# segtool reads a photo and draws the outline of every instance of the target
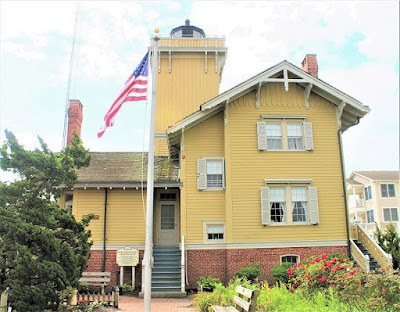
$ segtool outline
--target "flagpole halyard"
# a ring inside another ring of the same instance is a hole
[[[144,271],[144,291],[144,312],[151,312],[151,284],[152,266],[153,262],[152,260],[153,238],[153,205],[154,183],[154,152],[155,130],[155,111],[156,102],[157,64],[158,42],[159,38],[157,29],[152,41],[153,43],[152,65],[151,69],[152,75],[152,99],[151,103],[150,126],[149,142],[148,163],[147,192],[146,224],[145,248],[144,259],[145,270]]]

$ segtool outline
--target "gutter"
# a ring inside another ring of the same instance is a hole
[[[104,207],[104,213],[103,232],[103,248],[102,267],[102,272],[105,272],[106,270],[106,226],[107,214],[108,196],[108,189],[106,188],[104,188],[105,192]]]
[[[342,136],[342,130],[339,128],[337,132],[338,138],[340,156],[340,160],[342,177],[343,194],[344,198],[345,210],[346,230],[347,236],[347,241],[348,255],[351,256],[350,241],[350,235],[349,222],[348,215],[349,217],[348,205],[346,187],[345,174],[345,170],[343,158]],[[360,119],[359,117],[358,120],[356,124],[355,125],[359,123]]]

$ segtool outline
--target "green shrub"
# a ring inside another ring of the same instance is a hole
[[[250,289],[254,289],[255,285],[246,280],[238,279],[230,281],[227,287],[224,287],[222,283],[217,283],[213,292],[205,292],[197,295],[194,300],[194,304],[200,312],[212,312],[212,305],[228,306],[233,305],[233,298],[236,293],[236,287],[240,285],[246,288]]]
[[[257,310],[262,311],[293,312],[291,311],[302,312],[312,312],[316,311],[321,312],[337,312],[352,311],[351,308],[346,307],[331,290],[327,293],[318,292],[314,293],[311,297],[307,298],[299,292],[295,292],[293,293],[283,285],[279,287],[277,286],[270,289],[261,289],[260,294],[257,299]]]
[[[124,293],[132,293],[134,288],[133,287],[131,284],[128,284],[126,283],[121,286],[123,294]]]
[[[281,283],[288,283],[289,277],[287,270],[288,269],[293,266],[292,265],[292,264],[288,262],[284,262],[280,265],[274,266],[272,270],[272,276],[273,276],[275,281],[280,284]]]
[[[258,277],[260,273],[260,263],[256,263],[258,264],[252,264],[246,267],[244,267],[238,270],[235,274],[236,277],[241,279],[245,278],[247,280],[251,282],[255,282]]]
[[[395,225],[392,222],[388,225],[384,233],[378,227],[377,223],[375,223],[375,230],[374,234],[377,241],[381,248],[387,253],[392,254],[393,264],[393,268],[396,269],[400,268],[400,236]]]
[[[220,281],[218,278],[209,277],[209,276],[207,277],[200,277],[200,279],[201,280],[197,281],[198,286],[204,291],[206,291],[210,292],[214,290],[216,284],[221,282]]]
[[[349,257],[343,254],[339,253],[331,253],[330,255],[329,253],[326,259],[327,260],[332,260],[334,258],[340,259],[344,259],[346,262],[350,262],[352,260]]]
[[[90,286],[88,282],[79,282],[78,287],[78,292],[81,293],[88,293],[90,289]]]

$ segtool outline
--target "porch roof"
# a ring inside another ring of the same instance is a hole
[[[147,183],[147,164],[148,154],[140,152],[91,152],[91,161],[90,166],[77,170],[78,178],[78,182],[74,187],[135,187],[141,186],[142,180],[145,187]],[[165,156],[155,156],[154,181],[155,186],[179,186],[183,184],[179,180],[179,165],[177,161],[173,161]]]

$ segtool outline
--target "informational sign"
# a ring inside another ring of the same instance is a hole
[[[127,247],[127,248],[117,250],[117,257],[116,261],[118,265],[122,267],[127,266],[132,266],[130,267],[136,266],[139,262],[139,251],[136,249],[131,248]]]

